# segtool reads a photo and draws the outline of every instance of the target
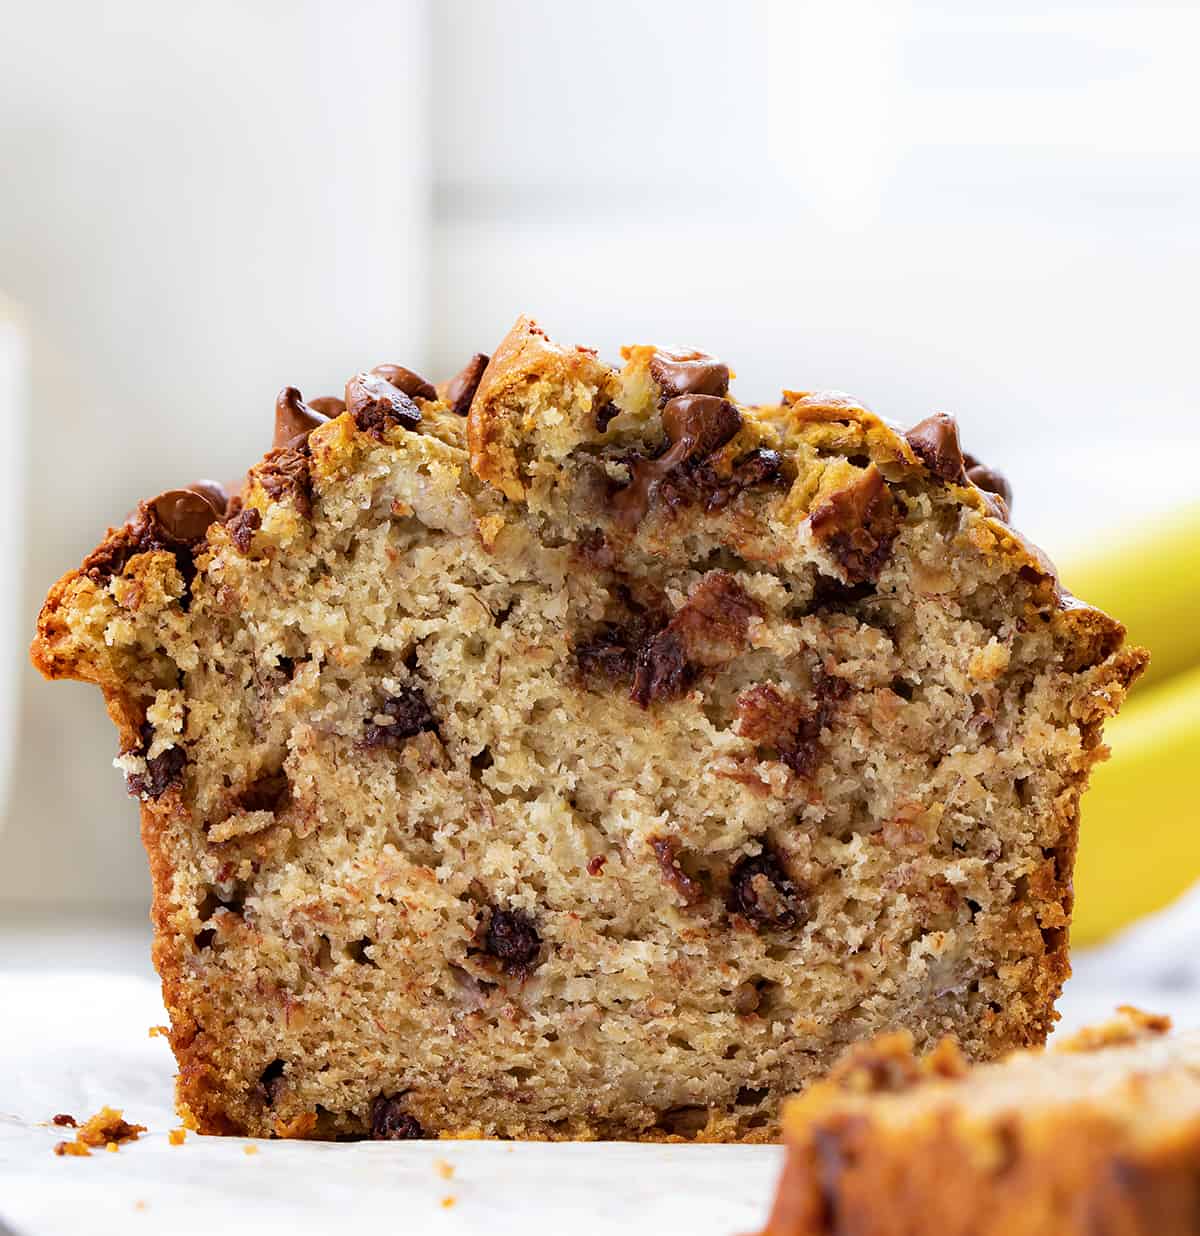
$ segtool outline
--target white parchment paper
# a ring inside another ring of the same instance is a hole
[[[766,1216],[783,1153],[778,1147],[600,1144],[555,1145],[475,1142],[427,1142],[332,1144],[195,1137],[173,1148],[165,1135],[179,1123],[172,1106],[174,1061],[165,1039],[149,1037],[149,1027],[165,1022],[144,925],[116,929],[93,924],[0,929],[0,1223],[20,1236],[154,1232],[158,1236],[220,1236],[236,1232],[371,1236],[410,1233],[531,1236],[535,1233],[715,1236],[754,1232]],[[1173,1015],[1181,1026],[1200,1022],[1200,900],[1157,923],[1142,926],[1104,952],[1081,958],[1062,1005],[1066,1030],[1102,1018],[1125,1001]],[[150,1131],[115,1154],[96,1150],[89,1158],[55,1157],[51,1147],[71,1132],[48,1125],[54,1113],[67,1112],[82,1120],[107,1103]]]

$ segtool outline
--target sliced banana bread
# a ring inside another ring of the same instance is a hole
[[[1065,974],[1079,799],[1102,748],[1100,728],[1146,660],[1112,619],[1069,598],[1046,559],[1010,528],[1005,481],[961,450],[954,420],[936,415],[903,434],[845,395],[786,392],[777,406],[745,407],[729,394],[729,368],[699,351],[634,347],[616,369],[585,348],[561,347],[523,318],[497,349],[439,388],[397,364],[354,375],[341,399],[279,395],[274,446],[234,494],[208,482],[151,499],[49,592],[32,654],[44,675],[96,682],[120,733],[119,765],[139,803],[154,885],[155,961],[163,980],[183,1111],[200,1131],[292,1136],[765,1139],[778,1135],[779,1104],[860,1038],[903,1026],[924,1046],[953,1031],[975,1060],[1045,1039]]]

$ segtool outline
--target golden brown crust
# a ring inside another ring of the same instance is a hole
[[[1165,1040],[1170,1021],[1124,1008],[1121,1018],[1078,1035],[1046,1053],[1018,1053],[999,1065],[947,1069],[931,1056],[920,1060],[905,1036],[893,1036],[854,1049],[828,1079],[791,1104],[786,1119],[788,1156],[764,1236],[827,1236],[850,1231],[863,1236],[1085,1236],[1100,1231],[1128,1236],[1192,1234],[1200,1196],[1200,1089],[1196,1079],[1200,1034]]]

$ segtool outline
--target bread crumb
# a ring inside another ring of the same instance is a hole
[[[118,1151],[120,1144],[138,1139],[139,1134],[146,1131],[146,1126],[130,1124],[124,1120],[122,1111],[105,1106],[78,1129],[74,1142],[59,1142],[54,1147],[54,1154],[59,1155],[85,1156],[90,1154],[90,1147],[98,1148],[104,1146],[107,1151],[114,1153]],[[71,1116],[60,1122],[56,1116],[56,1123],[74,1122]]]
[[[165,1037],[169,1035],[169,1027],[164,1025],[154,1025],[149,1028],[149,1038],[161,1037]]]
[[[455,1205],[457,1200],[453,1195],[448,1195],[442,1199],[441,1204],[442,1207],[447,1209]]]
[[[450,1180],[453,1177],[455,1169],[453,1164],[443,1159],[435,1159],[433,1162],[434,1169],[442,1179]]]
[[[134,1202],[134,1210],[143,1211],[146,1209],[146,1204],[145,1200],[139,1199]]]
[[[250,1143],[243,1146],[243,1154],[250,1156],[259,1154],[259,1149],[257,1145],[253,1143]]]
[[[173,1146],[178,1146],[184,1143],[186,1136],[186,1130],[183,1126],[168,1131],[168,1143]]]
[[[63,1127],[61,1126],[77,1127],[77,1122],[75,1118],[69,1114],[63,1113],[58,1113],[52,1117],[52,1125]]]

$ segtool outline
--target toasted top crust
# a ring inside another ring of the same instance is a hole
[[[724,405],[732,433],[702,445],[703,429],[663,452],[663,429],[677,400],[665,374],[704,354],[642,346],[625,349],[622,369],[609,367],[587,348],[556,345],[533,320],[522,316],[492,355],[464,418],[453,413],[445,384],[436,400],[416,374],[412,405],[417,425],[345,411],[264,457],[248,474],[244,489],[192,544],[175,544],[154,535],[149,503],[107,535],[79,569],[69,572],[51,589],[41,613],[31,659],[45,677],[86,679],[103,686],[126,743],[135,741],[145,702],[171,670],[149,647],[136,659],[103,634],[108,615],[98,601],[110,592],[124,608],[161,610],[170,622],[186,622],[187,572],[203,571],[212,550],[267,523],[297,529],[310,514],[312,497],[358,466],[373,442],[385,441],[413,461],[422,479],[412,505],[420,518],[422,497],[437,493],[438,526],[446,526],[445,501],[449,497],[451,531],[489,541],[523,510],[549,522],[586,511],[617,551],[661,556],[677,552],[676,511],[689,503],[707,542],[752,560],[785,562],[797,537],[814,539],[830,548],[829,574],[852,586],[873,564],[858,546],[880,485],[933,485],[961,509],[958,537],[973,550],[992,556],[1030,585],[1031,619],[1051,623],[1069,649],[1067,669],[1086,667],[1118,653],[1125,633],[1120,623],[1064,592],[1048,559],[1009,525],[1004,501],[973,484],[949,452],[934,453],[845,394],[786,391],[776,405],[748,406],[726,396],[685,394],[683,399]],[[1123,649],[1119,682],[1132,682],[1148,658],[1143,649]],[[670,470],[674,454],[690,469],[683,492]],[[1113,700],[1096,701],[1096,717],[1112,711]],[[338,400],[320,403],[335,412]]]

